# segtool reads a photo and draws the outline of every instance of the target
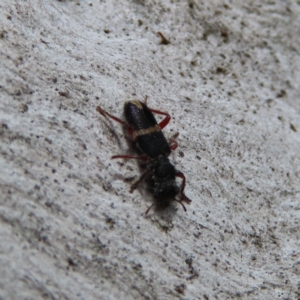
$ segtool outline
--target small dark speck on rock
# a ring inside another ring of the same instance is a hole
[[[297,132],[297,130],[295,126],[291,123],[290,124],[290,128],[295,132]]]
[[[216,69],[216,73],[219,74],[226,74],[226,69],[222,67],[217,67]]]
[[[281,98],[286,96],[287,94],[288,93],[284,90],[280,90],[280,91],[277,95],[278,98]]]
[[[70,266],[76,266],[76,264],[74,260],[70,258],[68,258],[67,261]]]
[[[20,107],[20,111],[23,113],[27,112],[29,108],[27,104],[22,104]]]
[[[170,44],[170,41],[166,39],[164,35],[159,31],[156,33],[161,37],[161,41],[160,44],[166,45]]]
[[[175,286],[175,291],[178,292],[178,293],[183,295],[186,288],[185,284],[182,284]]]
[[[70,96],[68,91],[60,91],[58,92],[60,96],[67,98],[71,97]]]

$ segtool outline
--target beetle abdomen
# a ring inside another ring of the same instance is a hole
[[[149,108],[143,103],[137,100],[125,102],[124,108],[124,112],[126,120],[129,125],[133,130],[133,136],[136,140],[141,150],[149,156],[153,158],[159,155],[169,155],[171,151],[170,147],[159,126],[153,114]]]

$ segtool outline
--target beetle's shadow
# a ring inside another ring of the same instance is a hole
[[[112,137],[113,137],[120,149],[122,149],[122,145],[121,138],[124,138],[120,136],[121,135],[117,133],[117,129],[115,128],[114,124],[110,119],[106,118],[106,122],[102,122],[104,123],[104,125],[109,132]],[[117,126],[120,127],[124,127],[122,128],[123,136],[126,133],[125,126]],[[126,135],[125,136],[126,138]],[[126,139],[127,141],[127,138]]]

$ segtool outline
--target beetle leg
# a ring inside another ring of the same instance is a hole
[[[162,129],[163,129],[169,122],[171,118],[169,114],[161,111],[149,108],[150,110],[151,111],[155,113],[164,115],[166,116],[165,119],[164,119],[158,124],[161,130]],[[148,96],[146,94],[144,101],[145,104],[147,105]]]
[[[99,106],[97,106],[96,109],[101,115],[106,116],[107,116],[112,119],[119,123],[128,128],[128,133],[131,138],[133,138],[133,129],[129,126],[128,125],[126,122],[118,118],[113,115],[109,114],[108,112],[104,110]]]
[[[176,150],[178,146],[178,143],[174,140],[170,139],[170,147],[172,151]]]
[[[154,202],[151,206],[149,206],[145,213],[146,216],[148,213],[155,204]]]
[[[132,185],[130,189],[130,193],[132,193],[137,187],[140,182],[144,180],[147,175],[152,171],[150,170],[148,170],[142,174],[138,180],[134,183]]]
[[[161,111],[149,108],[150,110],[151,111],[158,114],[164,115],[166,116],[165,119],[164,119],[157,125],[161,128],[159,129],[163,129],[169,122],[171,118],[169,114],[164,112],[161,112]]]
[[[180,171],[176,170],[175,176],[178,177],[182,178],[182,182],[180,190],[181,198],[181,200],[177,202],[184,201],[189,204],[189,203],[193,202],[184,194],[184,190],[186,181],[184,174]]]
[[[173,200],[181,204],[185,212],[187,211],[187,210],[183,203],[182,204],[182,200],[180,200],[180,201],[175,199]]]
[[[97,106],[96,109],[101,115],[110,117],[112,119],[118,122],[124,126],[128,126],[126,122],[110,114],[106,111],[101,108],[100,106]]]
[[[169,144],[172,151],[175,151],[173,150],[177,149],[178,145],[177,141],[175,139],[178,137],[179,133],[180,132],[175,133],[169,140]]]

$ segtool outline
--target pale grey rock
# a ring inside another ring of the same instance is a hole
[[[119,1],[54,1],[34,0],[20,1],[2,0],[0,7],[1,26],[0,39],[0,136],[1,140],[0,173],[0,299],[298,299],[300,295],[300,193],[300,59],[299,54],[300,6],[296,1]],[[186,193],[193,201],[186,214],[177,203],[161,213],[154,210],[146,217],[144,213],[153,200],[143,186],[130,195],[127,179],[139,176],[140,171],[135,161],[111,161],[109,156],[129,151],[122,128],[98,114],[94,109],[98,105],[121,118],[124,100],[143,98],[149,96],[148,106],[170,112],[172,122],[164,131],[167,137],[179,131],[179,147],[170,158],[187,177]],[[162,32],[170,43],[162,46],[158,31]]]

